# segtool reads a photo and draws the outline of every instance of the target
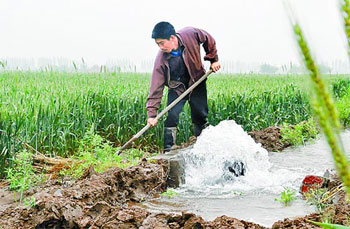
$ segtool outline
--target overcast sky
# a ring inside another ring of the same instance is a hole
[[[186,0],[162,1],[150,0],[146,1],[126,0],[1,0],[0,9],[0,58],[23,57],[62,57],[72,59],[79,59],[83,57],[88,64],[103,64],[108,60],[128,59],[134,61],[153,59],[159,49],[151,38],[151,32],[155,24],[161,21],[169,21],[178,29],[187,26],[193,26],[207,30],[216,40],[220,60],[280,64],[298,61],[290,26],[281,0]],[[319,61],[347,60],[345,44],[345,37],[338,8],[338,0],[291,0],[303,28]]]

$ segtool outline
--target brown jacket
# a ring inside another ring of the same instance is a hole
[[[179,40],[179,44],[183,47],[182,55],[190,76],[189,87],[202,76],[206,73],[201,60],[200,49],[200,44],[202,44],[206,54],[203,59],[212,63],[218,61],[215,39],[210,34],[203,30],[191,27],[187,27],[177,32],[177,36]],[[174,88],[179,95],[186,89],[180,86],[181,82],[170,81],[170,72],[168,60],[171,54],[165,53],[160,50],[156,58],[152,75],[151,85],[146,107],[148,116],[149,118],[156,117],[162,98],[164,86],[166,85],[170,88]]]

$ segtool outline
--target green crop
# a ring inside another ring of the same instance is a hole
[[[36,72],[17,72],[6,71],[0,73],[0,137],[0,177],[5,175],[4,169],[13,166],[13,161],[8,160],[23,148],[21,143],[25,142],[46,155],[67,157],[78,153],[79,143],[91,127],[115,146],[121,146],[146,125],[147,115],[145,107],[150,85],[150,74],[124,73],[101,73],[97,74],[79,73],[62,73],[50,71]],[[209,110],[208,122],[213,126],[223,120],[230,119],[234,120],[243,127],[246,131],[257,130],[270,126],[281,125],[285,122],[291,124],[296,124],[311,118],[311,111],[306,92],[303,76],[294,76],[230,75],[224,75],[216,74],[209,77],[207,82]],[[154,152],[161,150],[163,138],[163,123],[164,117],[156,128],[149,129],[144,135],[137,139],[132,147]],[[338,93],[344,111],[342,117],[344,123],[350,123],[350,116],[346,116],[350,101],[346,100],[350,95],[347,91],[350,85],[346,82],[350,81],[349,76],[339,76],[329,77],[329,81],[334,85],[333,92]],[[187,103],[181,116],[178,135],[178,144],[187,141],[192,134],[190,109]],[[160,110],[164,109],[167,100],[165,91]]]

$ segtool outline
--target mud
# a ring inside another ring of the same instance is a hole
[[[136,202],[141,202],[147,198],[153,197],[166,190],[166,178],[168,174],[166,161],[158,161],[157,164],[151,164],[144,161],[140,165],[125,169],[113,168],[102,174],[96,174],[91,167],[82,179],[76,181],[64,180],[55,180],[49,181],[34,190],[28,191],[27,196],[32,195],[35,199],[35,205],[31,207],[25,206],[23,204],[13,203],[7,206],[4,210],[0,211],[0,224],[2,229],[9,228],[219,228],[265,228],[259,225],[224,216],[218,218],[211,222],[206,222],[199,216],[193,214],[185,213],[181,215],[151,213],[132,204]]]
[[[125,205],[128,201],[134,201],[139,202],[147,195],[153,195],[162,192],[166,190],[167,165],[162,160],[155,164],[150,164],[144,161],[140,165],[125,169],[113,168],[102,174],[96,174],[93,169],[89,169],[84,178],[76,181],[67,181],[54,180],[46,182],[45,184],[30,191],[26,195],[32,195],[35,199],[35,206],[29,209],[22,205],[12,204],[0,213],[0,224],[2,228],[79,228],[107,225],[115,218],[120,218],[119,222],[126,222],[131,218],[138,222],[137,218],[147,214],[140,210],[136,210],[131,213],[129,209],[124,209]]]
[[[261,143],[262,147],[271,152],[271,151],[276,152],[281,151],[286,148],[290,146],[291,145],[282,141],[281,132],[281,127],[276,126],[272,126],[258,131],[252,131],[248,133],[257,143]]]

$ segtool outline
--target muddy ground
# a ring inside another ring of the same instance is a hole
[[[278,152],[290,146],[290,144],[282,141],[281,131],[282,127],[277,126],[273,126],[257,131],[252,131],[247,133],[258,143],[261,143],[262,147],[269,151],[270,152]]]
[[[35,204],[30,207],[18,202],[13,202],[13,193],[7,191],[6,184],[0,185],[0,225],[2,229],[9,228],[266,228],[256,224],[225,216],[218,217],[213,221],[205,221],[199,216],[184,212],[180,215],[151,213],[144,209],[137,207],[137,203],[141,202],[149,198],[157,197],[162,192],[166,191],[166,182],[168,174],[168,165],[166,161],[158,161],[154,163],[149,163],[144,160],[139,165],[126,169],[113,168],[102,174],[96,174],[91,167],[81,179],[74,181],[63,178],[49,180],[40,186],[28,191],[25,196],[35,196]],[[316,213],[297,219],[287,219],[275,223],[272,228],[319,228],[306,221],[307,219],[320,222],[329,214],[332,218],[334,223],[349,225],[350,217],[350,205],[346,203],[344,192],[340,191],[337,195],[336,201],[322,214]],[[280,140],[280,129],[272,127],[259,131],[251,132],[250,135],[269,150],[280,150],[284,147]],[[190,142],[182,146],[191,145],[196,141],[192,138]]]
[[[160,214],[154,214],[137,207],[132,203],[141,202],[147,198],[156,196],[160,193],[166,191],[166,180],[168,173],[168,164],[164,161],[158,161],[156,165],[144,161],[140,164],[126,169],[113,168],[102,174],[96,174],[92,169],[81,179],[74,182],[67,180],[52,180],[30,191],[27,196],[33,195],[36,201],[35,206],[28,208],[24,204],[12,203],[8,203],[0,213],[0,224],[2,229],[9,228],[219,228],[264,228],[255,224],[224,216],[218,218],[211,222],[206,222],[199,216],[188,213],[183,213],[182,215]]]

